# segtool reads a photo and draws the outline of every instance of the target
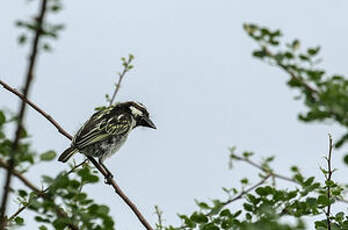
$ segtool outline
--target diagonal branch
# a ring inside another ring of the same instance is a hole
[[[54,120],[51,116],[36,105],[30,100],[22,95],[19,91],[14,88],[13,88],[6,83],[1,80],[0,81],[0,85],[1,85],[7,90],[19,97],[23,101],[29,105],[47,119],[52,125],[56,127],[59,133],[60,133],[69,139],[72,139],[72,136],[67,132],[59,125],[57,121]]]
[[[25,111],[26,105],[25,101],[22,101],[18,115],[18,120],[16,129],[15,136],[11,150],[10,158],[8,163],[9,167],[7,171],[6,178],[1,206],[0,213],[0,220],[1,222],[0,229],[5,230],[5,218],[8,199],[12,177],[12,173],[15,165],[15,160],[14,155],[18,148],[20,138],[22,130],[23,120],[25,115]],[[34,77],[34,70],[38,54],[38,47],[41,35],[42,35],[42,26],[44,21],[44,17],[46,12],[47,0],[42,0],[41,2],[40,11],[37,18],[37,28],[35,32],[34,39],[32,43],[28,68],[27,70],[25,83],[23,93],[23,97],[27,98],[29,94],[31,84]]]
[[[93,157],[91,157],[87,156],[88,160],[91,161],[98,170],[104,177],[107,181],[114,189],[115,191],[122,199],[131,209],[138,219],[143,225],[147,230],[154,230],[151,226],[141,213],[136,206],[127,196],[117,184],[115,180],[112,178],[108,177],[108,174],[103,167],[100,166]],[[49,114],[45,112],[39,107],[32,102],[27,99],[20,93],[16,90],[4,82],[0,80],[0,85],[1,85],[6,89],[16,95],[20,98],[25,102],[29,104],[32,108],[38,112],[57,128],[60,133],[69,139],[72,140],[72,136],[59,125],[58,122],[53,119]]]

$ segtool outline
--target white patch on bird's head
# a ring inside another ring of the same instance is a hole
[[[131,112],[132,113],[134,117],[143,116],[143,112],[137,108],[133,106],[128,107],[130,108]]]

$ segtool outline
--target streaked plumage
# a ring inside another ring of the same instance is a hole
[[[128,102],[120,103],[103,109],[93,114],[89,120],[78,130],[72,141],[71,146],[61,154],[58,160],[64,162],[65,162],[73,155],[77,152],[90,156],[98,158],[100,163],[105,167],[103,164],[104,160],[119,150],[121,146],[125,143],[129,134],[135,127],[140,126],[156,128],[152,121],[150,120],[149,115],[144,105],[130,101]]]

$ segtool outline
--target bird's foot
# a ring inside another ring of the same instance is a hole
[[[114,176],[112,176],[114,175],[109,172],[107,176],[105,176],[104,180],[105,178],[104,183],[107,184],[111,184],[111,182]]]

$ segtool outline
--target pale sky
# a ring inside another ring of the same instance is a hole
[[[76,132],[80,126],[93,112],[93,108],[105,104],[104,94],[112,92],[114,83],[117,79],[116,72],[121,70],[120,58],[131,53],[135,55],[135,68],[126,76],[117,100],[138,100],[147,106],[158,129],[137,129],[130,136],[123,148],[106,163],[114,173],[117,182],[153,225],[156,219],[153,206],[157,204],[163,210],[166,224],[180,224],[177,213],[190,213],[197,209],[193,199],[206,200],[225,197],[220,187],[239,186],[239,178],[248,177],[256,179],[257,171],[242,163],[232,171],[228,170],[228,148],[235,145],[241,150],[255,151],[258,160],[264,156],[276,155],[275,169],[286,175],[290,166],[296,164],[308,175],[320,175],[318,168],[327,149],[327,134],[331,133],[337,141],[343,131],[329,122],[325,125],[300,123],[297,119],[297,113],[304,110],[303,102],[292,100],[298,93],[289,89],[285,83],[289,77],[280,70],[252,58],[251,53],[257,45],[243,32],[242,23],[253,22],[273,28],[280,28],[285,35],[284,42],[298,37],[305,46],[322,45],[323,66],[330,73],[339,73],[347,75],[348,31],[347,16],[348,2],[341,0],[330,1],[298,0],[287,1],[269,0],[259,1],[243,0],[187,1],[182,0],[168,1],[153,0],[141,1],[64,1],[64,10],[56,16],[50,17],[51,21],[66,23],[66,29],[61,33],[58,41],[51,42],[54,48],[53,52],[41,54],[30,98],[54,117],[70,133]],[[26,18],[36,12],[36,4],[21,0],[9,0],[0,2],[0,78],[18,88],[22,85],[28,50],[17,45],[15,40],[20,31],[14,27],[14,20]],[[61,135],[42,117],[31,109],[27,109],[26,125],[32,135],[33,147],[40,152],[53,149],[59,153],[69,146],[69,141]],[[83,188],[97,201],[109,205],[118,229],[126,230],[143,229],[132,212],[102,181],[97,184]],[[54,175],[68,166],[54,161],[34,168],[26,175],[39,186],[41,173]],[[0,88],[0,107],[8,107],[17,112],[19,99]],[[345,146],[334,154],[334,166],[340,168],[335,177],[340,178],[348,173],[342,162],[343,153],[347,152]],[[12,199],[10,213],[18,206]],[[0,171],[2,179],[5,171]]]

